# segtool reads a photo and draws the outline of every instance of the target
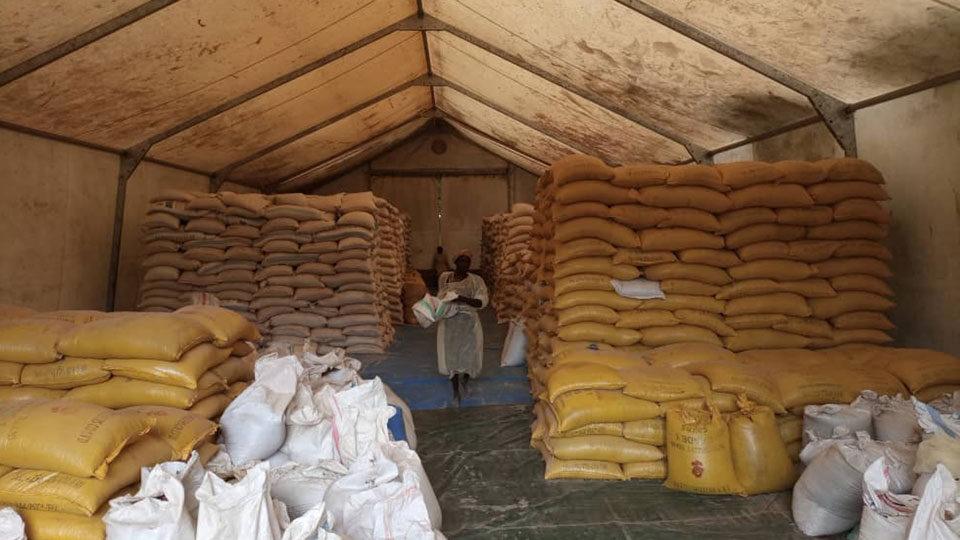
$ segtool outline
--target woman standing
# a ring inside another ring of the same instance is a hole
[[[467,393],[467,387],[470,377],[478,376],[482,368],[483,332],[477,311],[488,304],[488,291],[482,278],[470,272],[471,258],[468,252],[464,251],[459,254],[454,261],[455,271],[445,272],[440,276],[438,297],[442,297],[448,292],[453,292],[458,295],[454,302],[457,310],[456,314],[440,321],[437,335],[438,369],[441,374],[450,377],[453,388],[454,398],[458,405],[463,394]]]

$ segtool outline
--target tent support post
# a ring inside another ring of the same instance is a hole
[[[122,152],[120,158],[113,227],[110,264],[108,270],[108,278],[105,307],[105,311],[114,311],[116,303],[116,292],[119,272],[120,254],[124,216],[127,184],[139,165],[143,160],[151,146],[137,146]]]

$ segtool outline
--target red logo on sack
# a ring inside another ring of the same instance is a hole
[[[692,468],[691,469],[692,473],[695,477],[700,478],[704,472],[704,468],[702,462],[698,460],[691,461]]]

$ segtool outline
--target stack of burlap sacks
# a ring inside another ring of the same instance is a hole
[[[256,355],[253,343],[260,339],[256,326],[230,310],[205,306],[189,306],[172,313],[155,313],[76,311],[34,313],[29,316],[0,320],[0,366],[4,375],[0,392],[0,402],[37,398],[52,399],[63,398],[87,402],[114,409],[136,406],[159,406],[187,410],[209,419],[216,418],[253,378],[253,366]]]
[[[209,293],[222,306],[235,311],[258,324],[263,335],[273,343],[301,346],[308,340],[318,344],[320,353],[341,346],[353,353],[382,352],[393,336],[392,315],[402,316],[400,281],[405,260],[404,225],[396,208],[381,199],[379,204],[370,192],[324,196],[296,194],[261,195],[257,194],[165,192],[153,201],[145,226],[145,274],[141,286],[140,310],[169,311],[187,303],[208,302],[196,293]]]
[[[494,292],[491,301],[500,323],[517,318],[523,309],[523,301],[528,283],[533,279],[533,274],[536,267],[530,245],[534,219],[534,207],[523,202],[512,205],[510,212],[493,216],[489,220],[491,246],[484,248],[493,252],[492,271],[491,278]]]
[[[506,236],[502,226],[506,219],[506,213],[483,217],[481,227],[481,251],[480,274],[488,284],[495,284],[497,261]],[[494,288],[490,303],[498,313],[499,299]]]
[[[690,405],[676,409],[677,424],[703,430],[717,423],[720,413],[743,416],[739,422],[780,426],[782,454],[795,459],[799,448],[800,416],[804,405],[850,401],[863,389],[885,394],[940,391],[960,382],[960,363],[928,351],[895,353],[882,363],[899,366],[880,371],[870,362],[886,350],[873,345],[889,342],[885,330],[893,328],[882,312],[892,306],[886,282],[889,253],[878,241],[884,237],[887,214],[877,202],[886,198],[875,169],[857,159],[828,160],[820,163],[736,164],[713,167],[630,166],[613,169],[592,158],[577,156],[559,161],[539,182],[532,234],[537,270],[524,301],[532,393],[539,399],[534,441],[547,459],[547,477],[662,478],[668,473],[662,457],[670,455],[669,412],[674,405]],[[908,384],[904,366],[911,354],[936,357],[938,385]],[[634,299],[615,293],[612,279],[634,286],[641,277],[657,283],[666,298]],[[703,492],[755,492],[792,481],[792,468],[766,487],[737,479],[742,489],[723,490],[674,479],[673,486]]]

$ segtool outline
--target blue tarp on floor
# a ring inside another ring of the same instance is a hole
[[[438,373],[436,362],[436,326],[426,329],[417,326],[399,326],[396,339],[386,355],[366,355],[359,358],[364,362],[363,378],[378,376],[404,400],[412,410],[442,409],[455,406],[450,381]],[[507,325],[498,325],[490,308],[480,311],[484,334],[484,366],[480,377],[470,382],[470,392],[461,403],[461,407],[492,405],[527,404],[532,402],[525,367],[511,368],[500,368],[499,362]]]

